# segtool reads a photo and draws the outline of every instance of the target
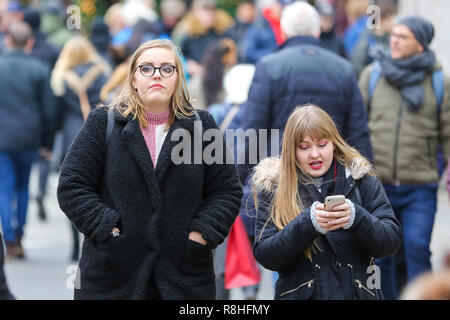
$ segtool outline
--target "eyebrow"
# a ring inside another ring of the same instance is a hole
[[[173,62],[163,62],[159,65],[174,65],[177,63]],[[142,61],[144,62],[142,62],[138,65],[143,65],[147,64],[152,65],[156,65],[152,62]]]

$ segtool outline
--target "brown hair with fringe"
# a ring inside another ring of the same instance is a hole
[[[355,149],[348,145],[340,135],[333,120],[325,111],[314,105],[309,104],[297,107],[292,113],[288,119],[283,136],[280,171],[278,183],[274,196],[271,209],[270,218],[278,229],[282,229],[305,209],[298,191],[299,181],[301,184],[308,183],[312,183],[312,181],[302,181],[298,173],[300,169],[296,159],[296,148],[303,139],[307,136],[317,139],[326,139],[333,143],[335,147],[334,154],[335,159],[348,168],[354,167],[356,162],[359,170],[369,174],[374,175],[371,164]],[[307,258],[312,260],[312,253],[316,254],[316,249],[321,250],[315,241],[304,253]]]

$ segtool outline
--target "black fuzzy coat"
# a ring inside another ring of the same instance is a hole
[[[216,164],[187,164],[175,165],[171,160],[171,152],[177,141],[171,142],[171,133],[178,128],[184,128],[194,135],[194,115],[190,118],[176,119],[170,128],[160,152],[155,170],[137,119],[127,118],[114,111],[115,122],[105,165],[105,136],[107,120],[107,108],[97,108],[91,112],[86,122],[70,149],[63,164],[58,187],[58,200],[62,210],[85,237],[80,264],[80,278],[76,281],[75,299],[144,299],[156,296],[165,299],[215,299],[215,280],[213,268],[212,250],[225,239],[238,213],[242,192],[234,165]],[[211,116],[205,111],[198,111],[205,130],[217,127]],[[204,246],[188,239],[188,235],[191,230],[200,232],[209,245]],[[116,225],[121,231],[119,238],[113,238],[110,233]]]

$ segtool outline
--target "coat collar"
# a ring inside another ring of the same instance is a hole
[[[301,45],[314,45],[319,46],[319,39],[316,38],[311,36],[294,36],[296,37],[288,38],[279,48],[279,50],[289,47]]]

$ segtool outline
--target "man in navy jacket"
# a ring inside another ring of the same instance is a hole
[[[367,122],[367,112],[359,89],[354,71],[350,63],[339,56],[320,47],[319,43],[320,31],[320,19],[316,10],[305,2],[294,2],[284,9],[281,19],[281,28],[288,40],[274,52],[264,57],[258,62],[247,102],[241,107],[230,127],[235,129],[240,128],[245,131],[249,129],[269,129],[267,143],[270,148],[271,138],[270,129],[279,129],[279,141],[281,141],[287,119],[295,107],[304,104],[311,103],[321,107],[333,118],[342,136],[355,148],[368,158],[372,160],[372,151]],[[238,170],[242,184],[247,184],[250,169],[255,165],[248,163],[249,146],[246,144],[246,164],[238,164]],[[249,192],[248,186],[244,191],[243,206],[245,207]],[[272,155],[278,154],[280,150],[271,150]],[[253,222],[250,231],[253,232]]]
[[[30,57],[26,52],[30,52],[34,42],[31,29],[25,22],[14,22],[9,29],[9,33],[6,38],[9,51],[0,56],[0,111],[0,173],[0,209],[2,226],[6,245],[6,255],[8,259],[16,257],[24,257],[21,240],[26,219],[26,214],[28,203],[28,185],[31,167],[37,156],[39,148],[44,149],[51,149],[56,122],[55,101],[50,87],[48,67],[39,61]]]

